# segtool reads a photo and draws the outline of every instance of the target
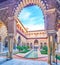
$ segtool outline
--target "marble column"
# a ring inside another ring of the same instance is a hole
[[[8,54],[8,58],[12,59],[13,57],[13,37],[14,36],[10,35],[9,35],[8,39],[9,37],[8,49],[9,49]]]
[[[52,62],[55,62],[55,43],[54,38],[55,40],[55,35],[53,33],[52,38]]]
[[[55,24],[56,26],[55,20],[56,22],[56,9],[55,8],[53,9],[46,10],[45,19],[45,27],[47,31],[48,37],[48,63],[51,65],[51,61],[52,59],[50,55],[52,53],[51,49],[51,45],[55,43],[53,43],[54,41],[53,39],[51,42],[51,34],[55,34],[55,26],[56,28]],[[53,48],[53,47],[52,46],[52,48]]]
[[[0,35],[0,53],[3,52],[3,48],[2,37]]]
[[[50,64],[51,63],[50,54],[50,34],[48,37],[48,63]]]
[[[1,35],[0,37],[0,54],[1,52]]]
[[[48,62],[50,65],[51,62],[55,62],[55,39],[54,41],[55,37],[55,33],[51,34],[50,34],[48,38],[48,43],[49,41],[48,46]]]
[[[60,45],[60,29],[58,29],[58,34],[57,32],[58,38],[58,42]]]
[[[16,22],[13,16],[12,17],[8,17],[8,40],[9,38],[8,47],[9,51],[8,52],[8,58],[11,58],[9,59],[13,58],[13,48],[14,38],[16,35]]]

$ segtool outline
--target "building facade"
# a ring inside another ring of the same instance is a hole
[[[20,44],[23,45],[28,45],[33,48],[35,44],[35,40],[37,40],[39,42],[35,45],[39,46],[40,49],[41,44],[43,47],[45,43],[47,46],[48,40],[47,34],[46,30],[41,30],[29,31],[23,26],[21,22],[17,19],[16,22],[17,20],[17,36],[16,34],[17,37],[16,38],[17,44],[20,36]]]

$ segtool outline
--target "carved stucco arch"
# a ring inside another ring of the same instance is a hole
[[[45,3],[44,5],[43,1],[39,0],[22,0],[18,5],[15,11],[15,12],[14,16],[17,17],[19,12],[26,6],[30,4],[37,5],[42,9],[43,14],[45,14],[46,8]]]
[[[49,23],[47,24],[48,21],[47,19],[49,18],[49,20],[52,20],[52,16],[51,19],[50,19],[50,17],[49,17],[50,15],[53,15],[53,13],[55,13],[54,15],[54,18],[56,18],[56,15],[55,15],[56,13],[55,11],[57,10],[55,8],[49,9],[48,10],[46,9],[47,6],[43,3],[43,1],[40,0],[21,0],[16,9],[15,9],[14,17],[16,19],[18,17],[18,15],[21,11],[25,7],[31,4],[32,5],[33,4],[33,5],[36,5],[39,6],[42,10],[44,17],[45,28],[47,30],[49,29],[49,27],[47,27],[48,24],[50,26],[50,24]],[[49,16],[48,16],[49,15]],[[50,22],[50,21],[49,22]],[[53,22],[54,22],[54,21]]]
[[[0,19],[0,24],[3,24],[7,29],[7,27],[6,23],[1,20]]]
[[[6,33],[8,33],[8,30],[6,25],[5,22],[4,23],[1,19],[0,22],[0,36],[4,37],[1,35],[4,35]],[[1,31],[2,31],[2,32],[1,33]],[[7,35],[8,34],[6,34],[6,35]]]

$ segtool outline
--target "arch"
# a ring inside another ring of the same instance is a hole
[[[20,45],[21,41],[21,37],[19,35],[18,38],[18,44],[16,45]]]
[[[32,43],[31,41],[30,46],[32,49]]]
[[[0,28],[4,25],[6,24],[2,23],[4,22],[0,20]]]
[[[8,36],[6,36],[4,42],[5,40],[5,42],[4,46],[7,47],[8,47]]]
[[[8,49],[7,46],[8,48],[8,43],[7,38],[8,40],[7,36],[8,32],[7,27],[4,22],[0,20],[0,33],[1,41],[0,39],[1,45],[0,43],[0,48],[3,48],[1,49],[0,50],[1,51],[3,51]]]
[[[1,35],[0,37],[0,43],[1,41]]]
[[[4,25],[7,29],[7,26],[5,22],[1,20],[0,21],[0,28]]]
[[[18,36],[18,39],[21,40],[21,38],[22,37]]]
[[[44,42],[44,46],[47,46],[47,44],[48,43]]]
[[[29,46],[29,43],[27,43],[27,46]]]
[[[57,42],[57,34],[55,34],[55,42]]]
[[[40,45],[40,49],[44,48],[43,47],[43,43],[41,41]]]
[[[0,20],[0,36],[2,37],[3,41],[4,39],[7,35],[8,32],[7,27],[4,22]]]
[[[38,45],[38,40],[37,39],[33,41],[35,42],[33,43],[37,43]]]
[[[38,0],[22,0],[18,5],[18,6],[15,11],[15,14],[13,14],[17,17],[19,12],[25,7],[28,5],[33,5],[31,4],[36,5],[38,5],[42,10],[44,15],[45,13],[46,7],[44,3],[42,2],[44,1]]]

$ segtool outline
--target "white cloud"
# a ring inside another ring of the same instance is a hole
[[[27,24],[31,25],[31,24],[35,25],[36,24],[42,24],[43,20],[38,18],[39,17],[31,17],[33,18],[29,18],[29,21],[28,19]]]
[[[34,24],[35,24],[36,20],[36,19],[37,18],[33,17],[29,19],[28,24],[31,24],[29,25]]]
[[[26,20],[30,18],[31,13],[26,10],[24,10],[20,13],[19,18],[22,19]]]
[[[25,25],[26,29],[27,27],[28,26],[28,31],[37,30],[44,30],[44,25],[40,24],[35,25],[33,24],[30,25]]]

